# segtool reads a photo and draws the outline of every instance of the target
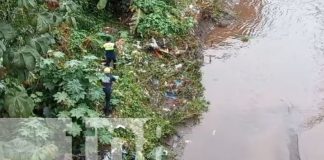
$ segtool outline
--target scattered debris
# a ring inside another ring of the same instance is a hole
[[[117,125],[116,128],[119,128],[126,129],[126,127],[122,125]]]
[[[169,112],[172,111],[168,108],[163,108],[162,110],[166,112]]]
[[[184,64],[179,64],[175,66],[175,70],[180,71],[182,69],[183,65]]]
[[[176,134],[176,135],[173,136],[169,138],[166,142],[166,144],[174,148],[176,148],[177,147],[179,142],[181,141],[182,137]]]
[[[133,46],[135,46],[138,50],[142,49],[141,42],[139,41],[138,40],[136,44],[133,44]]]
[[[168,92],[170,91],[166,92],[165,97],[169,98],[170,99],[176,100],[177,99],[177,95],[173,92]]]
[[[115,45],[116,43],[117,53],[118,53],[122,55],[124,55],[125,51],[125,50],[124,46],[126,42],[124,39],[120,39],[117,41],[116,41]]]
[[[190,140],[185,140],[185,143],[188,144],[192,143],[192,141]]]
[[[104,29],[103,27],[103,32],[107,34],[116,34],[118,31],[118,29],[110,27],[105,27]]]
[[[247,42],[251,39],[247,36],[242,36],[241,39],[242,42]]]

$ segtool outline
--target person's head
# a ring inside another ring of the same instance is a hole
[[[110,74],[111,72],[111,68],[109,67],[105,67],[104,70],[105,75],[106,74]]]
[[[110,37],[107,37],[106,40],[107,42],[111,42],[112,41],[112,37],[108,36]]]

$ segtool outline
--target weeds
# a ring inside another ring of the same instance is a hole
[[[6,63],[0,65],[0,109],[1,117],[26,117],[30,116],[72,118],[74,123],[68,133],[74,137],[73,141],[75,153],[81,153],[84,136],[92,132],[85,129],[84,118],[102,117],[102,110],[104,102],[102,88],[100,84],[103,52],[101,46],[104,40],[98,33],[102,33],[107,26],[115,30],[109,34],[122,42],[119,55],[118,70],[112,71],[120,77],[114,88],[113,96],[111,101],[115,108],[114,117],[135,118],[150,118],[145,127],[145,157],[149,158],[152,151],[165,144],[163,139],[175,132],[175,126],[190,118],[196,117],[206,110],[207,104],[203,98],[203,88],[201,82],[199,47],[198,40],[190,32],[195,24],[194,18],[182,13],[185,1],[178,5],[178,1],[150,0],[152,1],[137,0],[130,4],[123,0],[119,5],[132,6],[133,16],[130,30],[125,23],[120,23],[114,13],[108,11],[107,7],[112,7],[114,1],[109,1],[108,6],[100,5],[101,11],[96,9],[97,5],[93,0],[80,1],[61,0],[65,5],[47,7],[39,1],[35,4],[23,6],[23,11],[30,11],[39,14],[36,26],[22,16],[12,17],[20,13],[9,14],[16,4],[11,3],[7,6],[0,6],[5,11],[2,19],[10,19],[13,26],[0,24],[0,54]],[[99,141],[101,146],[109,144],[112,137],[117,135],[128,141],[130,152],[134,151],[134,136],[130,131],[121,129],[110,133],[106,130],[100,130]],[[165,38],[169,43],[165,47],[170,49],[170,53],[161,55],[159,59],[145,47],[151,35],[159,40]],[[26,106],[20,105],[9,107],[15,101],[20,102]],[[30,45],[27,37],[37,35]],[[37,12],[37,6],[40,10],[50,12],[44,15]],[[12,67],[17,70],[22,78],[15,76]],[[116,12],[120,9],[127,13],[125,6],[112,11]],[[135,47],[136,41],[141,41],[141,46]],[[157,130],[161,126],[161,134],[157,136]],[[36,2],[32,0],[22,0],[26,2]],[[60,11],[55,9],[55,7],[61,7]],[[50,38],[44,38],[46,34]]]

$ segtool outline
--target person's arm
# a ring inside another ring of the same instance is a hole
[[[111,76],[111,80],[112,82],[116,82],[117,80],[118,79],[114,76]]]

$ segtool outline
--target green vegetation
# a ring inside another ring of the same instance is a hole
[[[191,32],[196,24],[193,14],[188,10],[188,1],[164,0],[98,0],[46,0],[0,0],[0,117],[49,117],[72,118],[74,123],[68,134],[73,135],[74,153],[83,152],[82,146],[86,132],[83,118],[90,117],[103,117],[104,95],[101,88],[103,50],[101,46],[104,42],[103,29],[114,39],[124,43],[117,44],[118,50],[118,69],[112,72],[121,77],[114,87],[112,103],[115,107],[114,117],[135,118],[150,118],[145,127],[145,157],[149,159],[150,153],[155,148],[164,144],[163,139],[175,132],[175,126],[190,118],[196,117],[206,110],[207,105],[203,97],[203,90],[200,71],[201,62],[198,41]],[[101,145],[109,144],[113,134],[130,141],[129,142],[130,149],[134,147],[133,141],[134,137],[128,130],[117,130],[112,133],[101,129],[99,139]],[[158,56],[147,50],[145,44],[150,43],[153,36],[159,43],[166,39],[167,52],[160,52]],[[171,89],[177,96],[170,99],[165,96]],[[158,126],[162,127],[162,136],[157,138],[156,131]],[[137,41],[141,42],[142,46],[136,46]]]
[[[248,42],[250,39],[250,37],[246,36],[242,36],[241,39],[242,42]]]

